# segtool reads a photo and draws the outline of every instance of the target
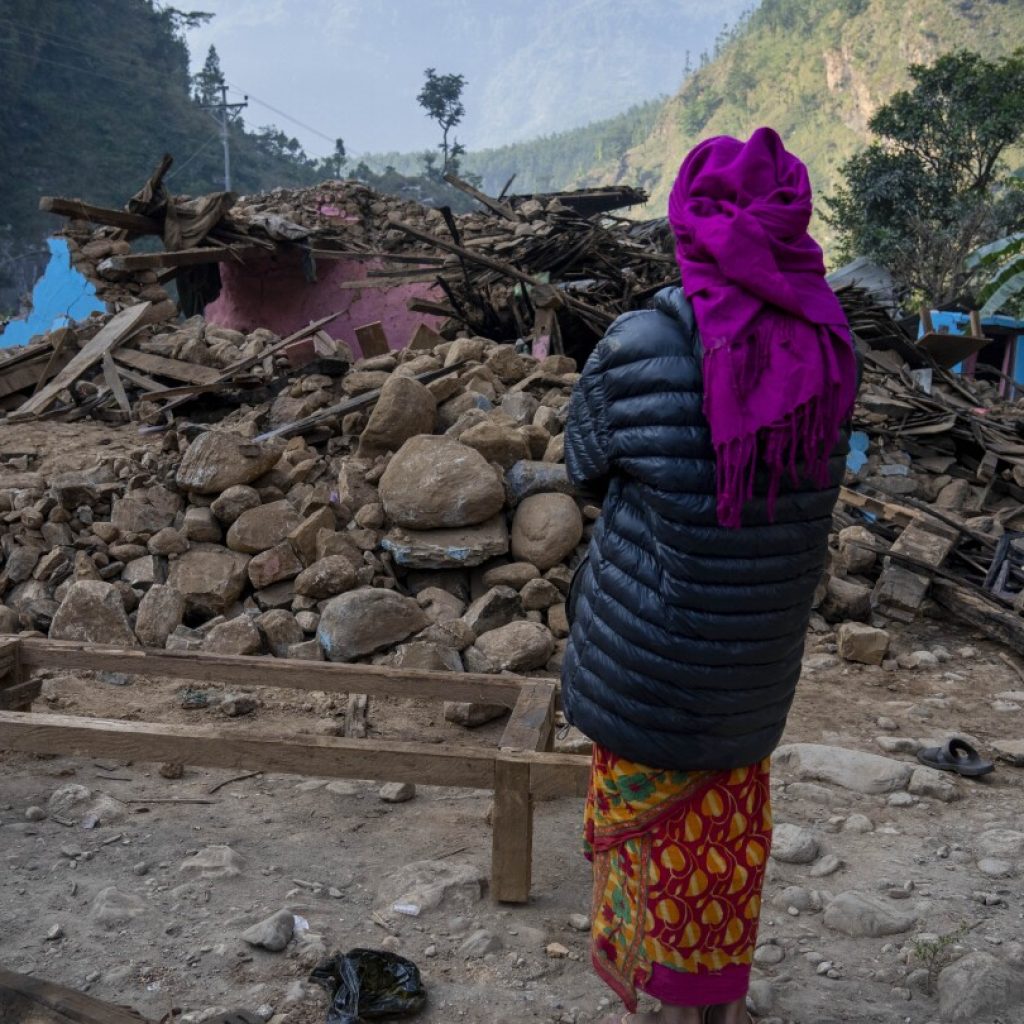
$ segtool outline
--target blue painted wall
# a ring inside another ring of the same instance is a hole
[[[0,347],[26,344],[34,336],[87,317],[94,311],[105,312],[105,305],[96,296],[94,286],[71,265],[70,256],[66,240],[52,237],[47,242],[51,255],[44,274],[35,284],[32,297],[32,311],[25,319],[12,320],[0,333]]]

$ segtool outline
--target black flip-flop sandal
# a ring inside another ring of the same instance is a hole
[[[991,773],[995,767],[993,763],[982,758],[972,745],[960,738],[954,736],[944,746],[925,748],[917,752],[917,760],[925,766],[939,770],[954,772],[965,777],[979,777]]]

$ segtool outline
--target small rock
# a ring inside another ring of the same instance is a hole
[[[978,861],[977,866],[980,872],[989,877],[996,878],[1006,878],[1013,877],[1017,872],[1014,864],[1010,862],[994,858],[983,858]]]
[[[53,924],[48,930],[45,936],[45,941],[56,941],[64,937],[64,933],[61,924]]]
[[[785,952],[783,948],[775,944],[764,944],[757,947],[754,954],[754,962],[759,965],[764,966],[772,966],[781,963],[785,958]]]
[[[942,772],[925,766],[921,766],[914,769],[908,787],[909,793],[919,797],[926,797],[936,799],[946,803],[954,801],[958,797],[958,792],[954,783]]]
[[[1024,767],[1024,740],[995,740],[990,744],[997,759],[1005,762],[1015,767]]]
[[[416,787],[413,783],[391,782],[383,785],[379,791],[379,796],[382,801],[389,803],[403,803],[412,800],[416,794]]]
[[[241,876],[246,867],[246,861],[228,845],[214,845],[205,848],[186,858],[179,867],[179,872],[191,874],[203,879],[221,879]]]
[[[851,814],[844,823],[843,827],[843,831],[858,834],[865,834],[874,831],[874,824],[866,815],[860,814]]]
[[[546,954],[551,958],[559,959],[568,957],[569,951],[567,947],[557,942],[551,942],[546,947]]]
[[[90,913],[92,918],[100,924],[108,928],[125,924],[145,913],[145,904],[141,897],[134,894],[122,892],[113,887],[108,887],[99,891],[93,901]]]
[[[526,498],[517,508],[511,529],[511,551],[514,558],[533,564],[543,571],[561,562],[568,557],[580,542],[583,531],[582,517],[576,502],[566,494],[544,493]]]
[[[591,924],[590,918],[586,915],[576,913],[569,916],[568,921],[570,927],[574,930],[580,932],[590,932]]]
[[[771,857],[781,863],[808,864],[816,859],[820,850],[820,843],[814,833],[807,829],[791,824],[783,823],[775,826],[772,840]]]
[[[295,923],[295,918],[292,912],[288,910],[282,910],[247,929],[242,933],[241,938],[250,945],[276,952],[283,950],[291,940],[294,933]]]
[[[480,929],[471,933],[460,946],[460,953],[465,956],[477,958],[482,957],[489,953],[496,952],[503,948],[503,943],[499,935],[484,929]]]
[[[47,816],[46,812],[40,806],[33,805],[26,808],[25,815],[26,821],[35,822],[45,820]]]
[[[224,697],[219,706],[219,711],[228,717],[240,717],[254,713],[258,706],[256,699],[250,696],[229,694]]]
[[[833,854],[827,854],[811,866],[809,873],[811,877],[827,877],[841,870],[844,865],[842,860],[837,856]]]
[[[839,656],[846,660],[871,665],[881,665],[890,642],[889,634],[884,630],[869,626],[859,622],[843,622],[837,630],[837,648]]]
[[[909,931],[917,921],[917,915],[910,912],[901,912],[894,909],[892,905],[873,895],[854,891],[838,894],[830,903],[825,913],[824,920],[827,927],[852,937],[880,937]]]

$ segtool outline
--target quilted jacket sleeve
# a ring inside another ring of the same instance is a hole
[[[578,489],[601,493],[606,490],[611,469],[611,440],[609,428],[603,364],[606,346],[602,341],[591,355],[573,392],[565,430],[565,462],[570,480]]]

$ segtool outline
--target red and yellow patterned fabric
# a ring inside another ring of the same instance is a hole
[[[745,992],[757,936],[763,880],[771,843],[770,760],[729,772],[681,772],[655,769],[620,758],[595,744],[585,816],[586,851],[594,866],[592,957],[597,972],[633,1011],[641,988],[667,1001],[697,1006],[730,1001],[732,991]]]

